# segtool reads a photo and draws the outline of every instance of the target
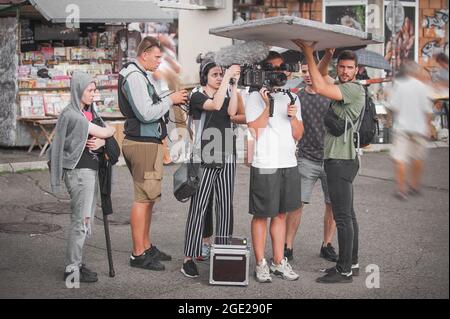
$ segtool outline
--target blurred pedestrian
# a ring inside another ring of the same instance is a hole
[[[420,185],[424,164],[426,157],[427,141],[432,135],[432,129],[431,125],[433,109],[431,99],[430,101],[431,89],[419,80],[423,77],[423,69],[415,62],[411,61],[403,62],[400,72],[401,75],[393,85],[392,90],[390,94],[389,107],[394,114],[394,141],[393,148],[391,153],[395,163],[397,190],[395,193],[395,197],[401,200],[406,200],[408,195],[416,196],[420,194]],[[407,169],[411,169],[411,180],[407,182]]]
[[[180,80],[181,66],[178,62],[177,59],[175,43],[169,35],[159,33],[158,38],[163,49],[164,55],[160,67],[152,74],[155,79],[162,82],[162,91],[168,90],[173,91],[177,91],[181,89]],[[177,140],[182,140],[187,137],[187,117],[186,110],[183,109],[184,105],[175,105],[172,109],[175,120],[174,120],[177,131]],[[168,134],[170,135],[163,140],[164,150],[164,156],[163,163],[167,165],[171,164],[173,160],[169,145],[169,138],[174,135]],[[175,160],[179,162],[181,154],[175,154]]]

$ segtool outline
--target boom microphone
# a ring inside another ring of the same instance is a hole
[[[266,59],[270,51],[270,47],[263,42],[259,41],[251,41],[241,44],[237,45],[233,45],[220,49],[215,55],[215,61],[218,65],[225,66],[229,66],[237,64],[242,65],[252,65],[260,62]]]

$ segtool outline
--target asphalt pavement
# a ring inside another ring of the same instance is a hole
[[[70,208],[65,194],[56,197],[50,193],[48,171],[25,171],[17,173],[0,172],[0,298],[151,298],[174,299],[303,299],[318,298],[331,299],[354,298],[449,298],[449,147],[432,149],[425,168],[423,196],[402,203],[394,198],[393,166],[387,152],[364,154],[361,172],[355,182],[355,205],[360,227],[360,254],[361,276],[354,278],[353,284],[322,285],[315,282],[319,269],[333,265],[318,257],[322,239],[324,206],[320,185],[316,184],[311,204],[306,207],[301,226],[295,242],[293,268],[301,275],[298,281],[288,282],[274,277],[273,284],[258,284],[252,276],[255,263],[251,253],[249,287],[209,286],[209,263],[199,263],[200,278],[190,280],[181,274],[184,234],[188,205],[177,202],[172,195],[172,175],[177,166],[166,166],[163,184],[163,200],[156,205],[152,225],[152,240],[159,248],[173,256],[173,260],[166,263],[166,272],[155,272],[131,268],[128,263],[131,250],[129,213],[132,202],[132,181],[126,167],[117,167],[115,174],[113,201],[115,211],[110,226],[116,275],[113,279],[109,277],[101,211],[98,209],[93,236],[87,242],[85,248],[85,260],[88,266],[99,273],[99,283],[82,285],[79,289],[67,289],[63,280],[64,259]],[[249,168],[238,164],[234,202],[235,220],[234,235],[250,238],[250,217],[248,210]],[[266,257],[271,258],[268,240]],[[374,276],[379,269],[379,279]]]

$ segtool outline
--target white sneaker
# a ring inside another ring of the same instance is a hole
[[[282,262],[278,265],[274,264],[273,260],[270,267],[270,272],[274,274],[276,276],[286,280],[293,281],[298,280],[299,276],[298,274],[293,271],[291,265],[288,263],[287,258],[284,258],[280,261]]]
[[[260,263],[256,265],[255,274],[255,278],[257,282],[262,283],[271,283],[272,281],[271,275],[270,274],[270,270],[266,260],[264,258]]]
[[[201,256],[196,257],[196,260],[199,261],[208,261],[210,257],[210,245],[206,243],[203,243],[202,245],[202,249]]]

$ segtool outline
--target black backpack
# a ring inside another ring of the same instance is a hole
[[[354,137],[355,147],[359,148],[369,146],[367,145],[371,144],[377,132],[377,129],[379,134],[379,122],[376,111],[376,107],[374,102],[369,93],[367,86],[364,86],[365,94],[365,106],[362,111],[358,125],[357,132],[355,132]]]
[[[377,131],[379,132],[379,124],[376,112],[375,104],[370,96],[370,95],[366,86],[364,86],[365,94],[365,105],[356,123],[352,123],[348,118],[344,119],[340,118],[334,111],[331,104],[324,118],[324,123],[329,133],[334,136],[338,137],[345,133],[350,127],[354,127],[354,144],[357,149],[368,146],[372,142]]]

